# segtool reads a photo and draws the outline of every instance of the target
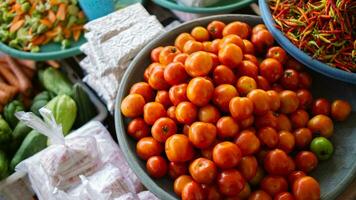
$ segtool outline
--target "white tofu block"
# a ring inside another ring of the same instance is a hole
[[[104,71],[111,68],[115,68],[126,63],[135,57],[140,50],[149,42],[165,31],[163,27],[157,19],[157,18],[153,16],[148,18],[144,21],[138,23],[134,25],[130,28],[122,32],[116,36],[103,43],[101,46],[101,50],[105,53],[109,66]]]

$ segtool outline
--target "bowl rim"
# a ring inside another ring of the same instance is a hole
[[[224,18],[236,17],[245,18],[243,17],[257,19],[262,21],[261,17],[256,15],[234,14],[223,14],[221,15],[217,15],[199,18],[182,24],[162,34],[158,37],[145,46],[136,56],[130,64],[126,70],[122,78],[116,98],[115,103],[115,111],[114,115],[115,123],[115,129],[120,148],[122,149],[127,162],[133,171],[138,177],[144,186],[154,193],[158,198],[166,200],[179,200],[170,194],[160,187],[155,187],[156,184],[150,176],[142,169],[138,165],[134,158],[138,156],[130,151],[125,151],[125,149],[129,149],[128,142],[125,138],[126,132],[124,122],[124,118],[121,113],[120,104],[126,94],[125,85],[121,83],[127,82],[132,70],[138,63],[142,56],[147,51],[152,49],[157,42],[166,37],[173,32],[178,30],[182,27],[187,25],[206,20],[216,20]]]
[[[347,83],[356,84],[356,73],[348,72],[342,70],[337,68],[334,68],[324,63],[313,58],[295,46],[289,39],[285,37],[283,33],[278,29],[274,26],[276,25],[274,21],[268,5],[268,0],[259,0],[259,4],[261,11],[261,16],[265,24],[275,39],[289,54],[309,68],[315,71],[324,75]]]
[[[207,13],[205,14],[211,13],[228,12],[245,6],[255,1],[256,0],[240,0],[230,4],[222,6],[206,7],[190,7],[166,0],[152,0],[153,2],[169,9],[180,10],[178,11],[193,13],[200,13],[202,14]]]

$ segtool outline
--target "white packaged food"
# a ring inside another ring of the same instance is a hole
[[[138,195],[139,199],[142,200],[159,200],[156,196],[149,191],[142,191],[144,192],[140,192]]]

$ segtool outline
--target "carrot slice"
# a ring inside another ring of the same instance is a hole
[[[16,22],[11,24],[10,31],[10,32],[14,32],[18,30],[20,28],[22,28],[20,27],[24,24],[25,20],[21,19],[23,20],[20,20]]]
[[[71,37],[71,31],[68,29],[63,29],[63,33],[65,38],[68,39]]]
[[[73,37],[75,41],[78,41],[80,37],[81,34],[81,30],[74,30],[73,33]]]
[[[45,19],[41,19],[40,21],[42,25],[43,24],[48,27],[51,27],[52,25],[52,24],[49,20]]]
[[[66,4],[62,3],[63,4],[60,4],[58,9],[57,14],[56,16],[58,20],[63,21],[65,20],[66,14]]]
[[[41,36],[34,37],[33,41],[32,39],[32,44],[36,46],[39,45],[43,44],[46,39],[46,36],[44,35],[39,35]]]
[[[0,73],[5,80],[11,85],[19,89],[19,82],[16,77],[8,67],[9,66],[4,65],[0,67]]]
[[[48,12],[48,18],[51,23],[55,23],[56,19],[56,17],[55,13],[51,10]]]

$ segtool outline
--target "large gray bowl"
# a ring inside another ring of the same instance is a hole
[[[198,25],[205,26],[213,20],[220,20],[226,23],[237,20],[245,22],[253,26],[260,23],[263,23],[261,18],[256,16],[242,15],[218,15],[199,19],[186,23],[162,35],[144,48],[135,58],[127,70],[121,82],[120,88],[116,99],[115,120],[116,132],[120,146],[121,147],[130,166],[146,187],[158,197],[163,200],[176,200],[178,198],[173,191],[173,181],[168,178],[157,180],[150,178],[145,169],[145,162],[139,159],[135,153],[136,141],[129,137],[126,133],[127,124],[129,120],[122,116],[120,112],[120,105],[123,99],[128,93],[131,86],[135,83],[143,80],[143,75],[145,68],[150,64],[150,51],[157,46],[172,44],[176,36],[183,32],[189,32],[194,27]],[[338,98],[344,99],[350,101],[353,107],[353,112],[351,117],[345,122],[336,124],[335,131],[332,141],[335,146],[335,153],[331,160],[320,163],[317,169],[313,174],[319,181],[321,185],[322,199],[328,200],[336,198],[354,178],[356,170],[356,86],[351,85],[331,79],[321,75],[313,74],[313,85],[312,92],[315,97],[325,97],[331,100]]]

